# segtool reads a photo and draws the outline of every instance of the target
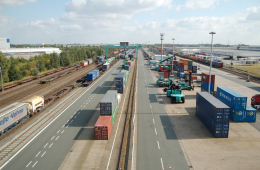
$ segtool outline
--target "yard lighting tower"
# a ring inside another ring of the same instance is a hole
[[[212,63],[212,55],[213,41],[213,34],[217,34],[216,33],[212,31],[213,32],[211,32],[208,34],[212,34],[211,47],[211,51],[210,64],[209,78],[209,82],[208,91],[210,94],[211,77],[211,73]]]
[[[161,61],[163,61],[162,55],[163,53],[163,43],[164,37],[164,33],[160,33],[161,39],[160,37],[161,43]]]
[[[173,67],[174,55],[174,40],[176,39],[172,38],[173,42],[173,52],[172,65],[172,76],[173,74]]]
[[[2,93],[4,93],[3,82],[2,73],[1,68],[0,66],[1,79],[2,89]]]

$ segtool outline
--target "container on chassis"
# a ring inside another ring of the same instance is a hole
[[[94,81],[97,77],[97,73],[93,71],[90,72],[86,74],[88,75],[85,77],[87,77],[87,81]]]
[[[94,62],[92,61],[94,60],[90,59],[86,61],[88,61],[88,64],[92,64]]]
[[[196,99],[196,106],[200,106],[200,107],[213,121],[221,123],[224,122],[229,122],[229,119],[230,107],[225,104],[210,94],[206,92],[197,92]]]
[[[107,63],[103,65],[103,67],[105,70],[109,69],[110,65],[111,64]]]
[[[130,66],[129,65],[125,65],[124,69],[130,71]]]
[[[83,66],[87,66],[88,65],[88,61],[84,61],[80,63],[82,67]]]
[[[206,114],[204,110],[200,108],[201,107],[197,105],[196,108],[196,115],[200,118],[201,122],[205,125],[212,135],[216,138],[226,138],[228,137],[229,129],[229,123],[221,123],[215,122]]]
[[[125,76],[126,78],[126,73],[122,72],[118,73],[118,75],[116,77],[116,85],[124,85],[126,82],[125,78],[126,80]]]
[[[116,89],[118,93],[122,93],[123,94],[125,87],[125,85],[116,85]]]
[[[109,138],[110,133],[112,129],[112,116],[100,116],[96,123],[94,127],[95,139],[98,140],[108,140]]]
[[[39,107],[43,107],[44,105],[44,97],[42,96],[35,96],[23,102],[26,103],[27,107],[27,111],[28,115],[30,115],[36,111]]]
[[[244,109],[245,111],[247,104],[247,97],[233,90],[228,88],[228,87],[219,86],[218,88],[217,86],[217,98],[230,107],[236,109]]]
[[[107,115],[111,116],[116,105],[117,99],[117,91],[115,90],[108,90],[104,97],[103,98],[100,102],[100,115]]]
[[[235,109],[231,108],[230,115],[230,119],[235,122],[245,122],[246,114],[246,110],[242,109]]]
[[[256,118],[257,110],[248,105],[247,104],[246,111],[245,110],[246,114],[245,122],[256,122]]]
[[[97,73],[97,77],[99,77],[99,73],[100,75],[99,70],[100,69],[94,69],[93,71]]]
[[[4,133],[7,130],[24,119],[27,115],[27,110],[26,103],[13,103],[0,110],[0,134]]]

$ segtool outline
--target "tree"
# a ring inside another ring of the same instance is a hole
[[[10,66],[10,62],[1,51],[0,54],[0,65],[2,73],[3,81],[4,83],[9,82],[8,71]]]
[[[14,63],[11,63],[11,65],[8,71],[8,74],[10,81],[13,81],[22,79],[23,77],[19,70],[17,68]]]

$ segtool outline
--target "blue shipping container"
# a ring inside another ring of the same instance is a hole
[[[99,62],[102,62],[104,59],[104,57],[100,57],[99,60]]]
[[[92,71],[96,72],[98,78],[99,76],[99,69],[96,69]]]
[[[130,71],[130,66],[129,65],[125,65],[124,69]]]
[[[203,81],[201,81],[201,87],[207,91],[209,90],[208,86],[209,88],[209,83],[207,83]],[[210,91],[214,91],[214,88],[215,84],[214,83],[210,83]]]
[[[229,123],[223,123],[222,126],[222,138],[228,138],[229,128]]]
[[[116,84],[125,84],[125,78],[126,76],[124,72],[122,72],[118,73],[118,75],[116,77]]]
[[[229,119],[230,107],[229,107],[225,104],[207,92],[198,92],[196,96],[196,106],[200,106],[203,111],[215,122],[229,122]]]
[[[87,81],[94,81],[96,79],[97,75],[97,73],[93,71],[92,71],[88,73],[87,74]]]
[[[200,107],[201,106],[196,106],[196,115],[200,118],[201,122],[205,125],[212,135],[216,138],[221,138],[222,136],[222,125],[224,124],[220,123],[217,123],[212,120]]]
[[[246,111],[246,117],[245,122],[256,122],[256,118],[257,110],[248,105],[247,104]]]
[[[179,67],[177,71],[178,72],[184,72],[184,67]]]
[[[197,73],[197,66],[192,66],[192,73]]]
[[[184,76],[184,73],[182,72],[177,72],[177,76],[181,78],[185,77]]]
[[[235,122],[244,122],[246,117],[246,113],[244,109],[235,109],[231,108],[230,113],[230,119]]]
[[[188,65],[188,70],[192,70],[192,65]]]
[[[111,64],[107,63],[103,65],[103,69],[105,69],[105,70],[109,68],[111,66],[109,65]]]
[[[229,87],[225,87],[221,86],[223,87],[217,87],[217,98],[219,99],[226,104],[232,108],[237,109],[244,109],[245,111],[247,104],[247,97],[233,90],[228,88]]]

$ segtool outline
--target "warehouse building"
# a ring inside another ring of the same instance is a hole
[[[8,38],[0,38],[0,49],[9,49],[10,47],[10,39]]]

